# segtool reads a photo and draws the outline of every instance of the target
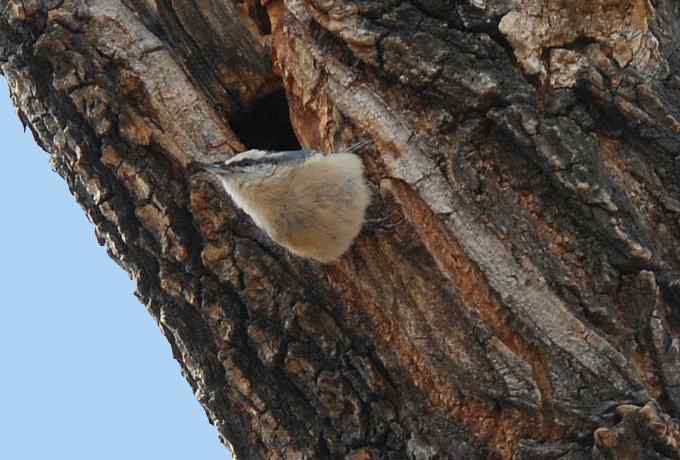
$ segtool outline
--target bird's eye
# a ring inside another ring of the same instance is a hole
[[[254,163],[255,162],[251,159],[244,159],[239,162],[239,166],[242,167],[248,167],[253,165]]]

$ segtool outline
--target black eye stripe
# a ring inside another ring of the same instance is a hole
[[[250,166],[254,164],[254,161],[251,159],[244,159],[235,163],[237,166],[244,167]]]
[[[252,166],[265,164],[270,165],[276,165],[288,163],[293,163],[303,161],[313,156],[314,152],[305,150],[295,151],[273,152],[269,155],[264,156],[260,158],[245,158],[229,163],[228,166],[239,167],[244,168]]]
[[[272,162],[270,158],[266,157],[256,159],[246,158],[233,162],[229,163],[229,166],[240,167],[245,167]]]

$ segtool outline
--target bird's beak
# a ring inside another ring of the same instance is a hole
[[[203,172],[207,172],[215,174],[220,174],[218,173],[224,172],[224,167],[218,164],[211,163],[197,162],[193,162],[191,165],[191,169],[194,173]]]

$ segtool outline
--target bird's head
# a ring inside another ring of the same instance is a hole
[[[272,177],[288,168],[299,166],[315,153],[312,151],[306,150],[275,152],[271,152],[253,149],[241,153],[222,163],[195,163],[195,167],[218,177],[227,186],[240,186],[259,183]]]

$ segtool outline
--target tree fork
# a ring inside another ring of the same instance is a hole
[[[680,287],[680,52],[680,5],[671,0],[522,1],[233,0],[9,0],[0,4],[0,69],[7,78],[17,111],[87,214],[110,255],[136,280],[138,297],[158,323],[184,373],[223,441],[242,459],[430,459],[679,458],[680,427],[674,418],[680,409]],[[375,190],[375,209],[400,221],[390,233],[365,230],[343,260],[326,266],[297,258],[272,243],[209,182],[188,172],[191,161],[218,161],[246,148],[290,149],[300,145],[329,152],[362,139],[374,140],[362,157]]]

